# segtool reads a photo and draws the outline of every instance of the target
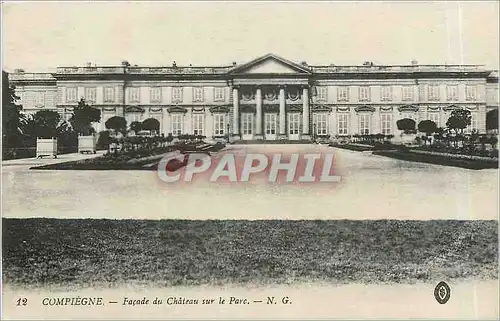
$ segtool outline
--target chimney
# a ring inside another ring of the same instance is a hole
[[[86,65],[86,67],[90,68],[91,66],[92,68],[92,63],[91,62],[87,62]]]
[[[26,71],[23,69],[14,69],[14,73],[19,74],[23,73]]]
[[[413,60],[412,59],[411,64],[414,66],[418,65],[418,61],[417,60]]]
[[[305,66],[309,66],[308,65],[306,61],[303,61],[302,60],[301,65]]]
[[[232,64],[234,68],[237,64],[234,60],[232,63]]]

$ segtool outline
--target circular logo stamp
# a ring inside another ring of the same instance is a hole
[[[451,294],[451,289],[447,283],[443,281],[440,281],[435,288],[434,293],[435,299],[436,299],[438,303],[443,304],[447,303],[450,298]]]

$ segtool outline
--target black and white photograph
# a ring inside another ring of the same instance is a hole
[[[2,6],[2,283],[2,319],[390,319],[462,319],[499,320],[498,211],[499,1],[288,1],[131,1],[127,2],[3,1]]]

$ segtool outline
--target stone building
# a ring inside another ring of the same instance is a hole
[[[72,109],[82,97],[91,105],[102,110],[102,121],[94,126],[97,131],[105,130],[105,121],[113,116],[123,116],[129,123],[155,117],[160,123],[160,132],[166,134],[201,134],[213,139],[230,137],[237,140],[309,140],[312,135],[338,137],[356,134],[397,134],[396,120],[409,117],[417,122],[427,119],[435,121],[439,127],[444,127],[451,112],[457,108],[468,108],[472,114],[472,124],[468,130],[476,129],[483,134],[486,130],[486,112],[498,108],[498,72],[486,69],[479,65],[421,65],[414,61],[407,65],[378,65],[368,62],[358,66],[339,66],[335,65],[313,66],[306,63],[295,63],[272,54],[268,54],[241,65],[195,67],[191,66],[146,67],[132,66],[126,62],[118,66],[58,67],[56,73],[27,73],[20,69],[8,75],[15,86],[25,113],[33,113],[42,109],[56,110],[67,120],[71,115]]]

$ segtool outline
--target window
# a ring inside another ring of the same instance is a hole
[[[318,101],[327,101],[327,91],[328,87],[322,86],[317,87],[317,89],[318,93],[317,98]]]
[[[439,112],[430,112],[428,115],[428,120],[430,120],[434,122],[437,126],[438,128],[440,125],[440,117]]]
[[[150,90],[150,102],[152,103],[156,102],[157,103],[161,102],[161,87],[152,87]]]
[[[127,115],[128,121],[126,122],[130,125],[133,122],[141,122],[142,118],[142,116],[141,114],[136,112],[137,113],[130,113]]]
[[[381,100],[384,101],[392,101],[393,92],[392,90],[392,86],[382,86],[381,89]]]
[[[105,87],[104,90],[104,101],[107,102],[114,102],[115,100],[115,89],[112,87]]]
[[[392,114],[381,114],[381,133],[384,135],[388,135],[392,134]]]
[[[414,112],[404,112],[402,113],[401,114],[401,119],[411,119],[416,120],[416,113]]]
[[[347,86],[339,86],[338,88],[337,95],[338,101],[347,102],[349,101],[349,87]]]
[[[321,113],[319,114],[315,114],[314,116],[315,134],[318,135],[327,135],[328,133],[328,114],[326,113]]]
[[[183,91],[182,87],[172,87],[172,101],[175,102],[182,102]]]
[[[130,87],[129,90],[129,96],[130,102],[139,102],[140,100],[140,87]]]
[[[458,86],[456,85],[448,85],[447,88],[447,101],[458,101]]]
[[[359,100],[362,101],[370,101],[371,99],[371,88],[368,86],[360,86],[359,89]]]
[[[201,114],[193,114],[193,125],[192,123],[193,129],[193,134],[196,135],[204,135],[204,127],[205,115]]]
[[[469,101],[476,101],[477,99],[477,86],[473,85],[467,85],[465,89],[466,93],[466,100]]]
[[[92,103],[96,101],[96,88],[94,87],[88,87],[86,88],[85,89],[85,98],[86,102],[88,102]]]
[[[431,84],[433,85],[428,85],[428,100],[431,101],[439,101],[440,99],[439,88],[440,90],[439,85],[435,84]]]
[[[222,136],[226,134],[226,115],[222,114],[215,114],[214,117],[214,132],[215,136]]]
[[[43,92],[34,92],[34,106],[37,107],[41,107],[45,105],[45,93]]]
[[[224,101],[225,99],[225,88],[223,87],[215,87],[214,90],[214,101]]]
[[[183,131],[183,119],[184,115],[182,114],[172,114],[171,117],[171,121],[172,135],[175,136],[181,135]]]
[[[349,114],[345,113],[341,113],[339,114],[338,115],[338,134],[341,135],[347,135],[348,133],[349,125],[348,127],[349,118]]]
[[[203,102],[204,98],[204,88],[202,87],[193,87],[193,102]]]
[[[405,101],[413,101],[414,99],[414,90],[413,86],[403,86],[402,89],[402,100]]]
[[[71,88],[66,88],[66,101],[69,102],[76,102],[78,101],[78,97],[77,88],[73,88],[75,87]]]
[[[359,117],[359,129],[360,129],[359,133],[362,135],[366,135],[370,134],[370,121],[371,115],[369,114],[361,114],[357,117]]]

